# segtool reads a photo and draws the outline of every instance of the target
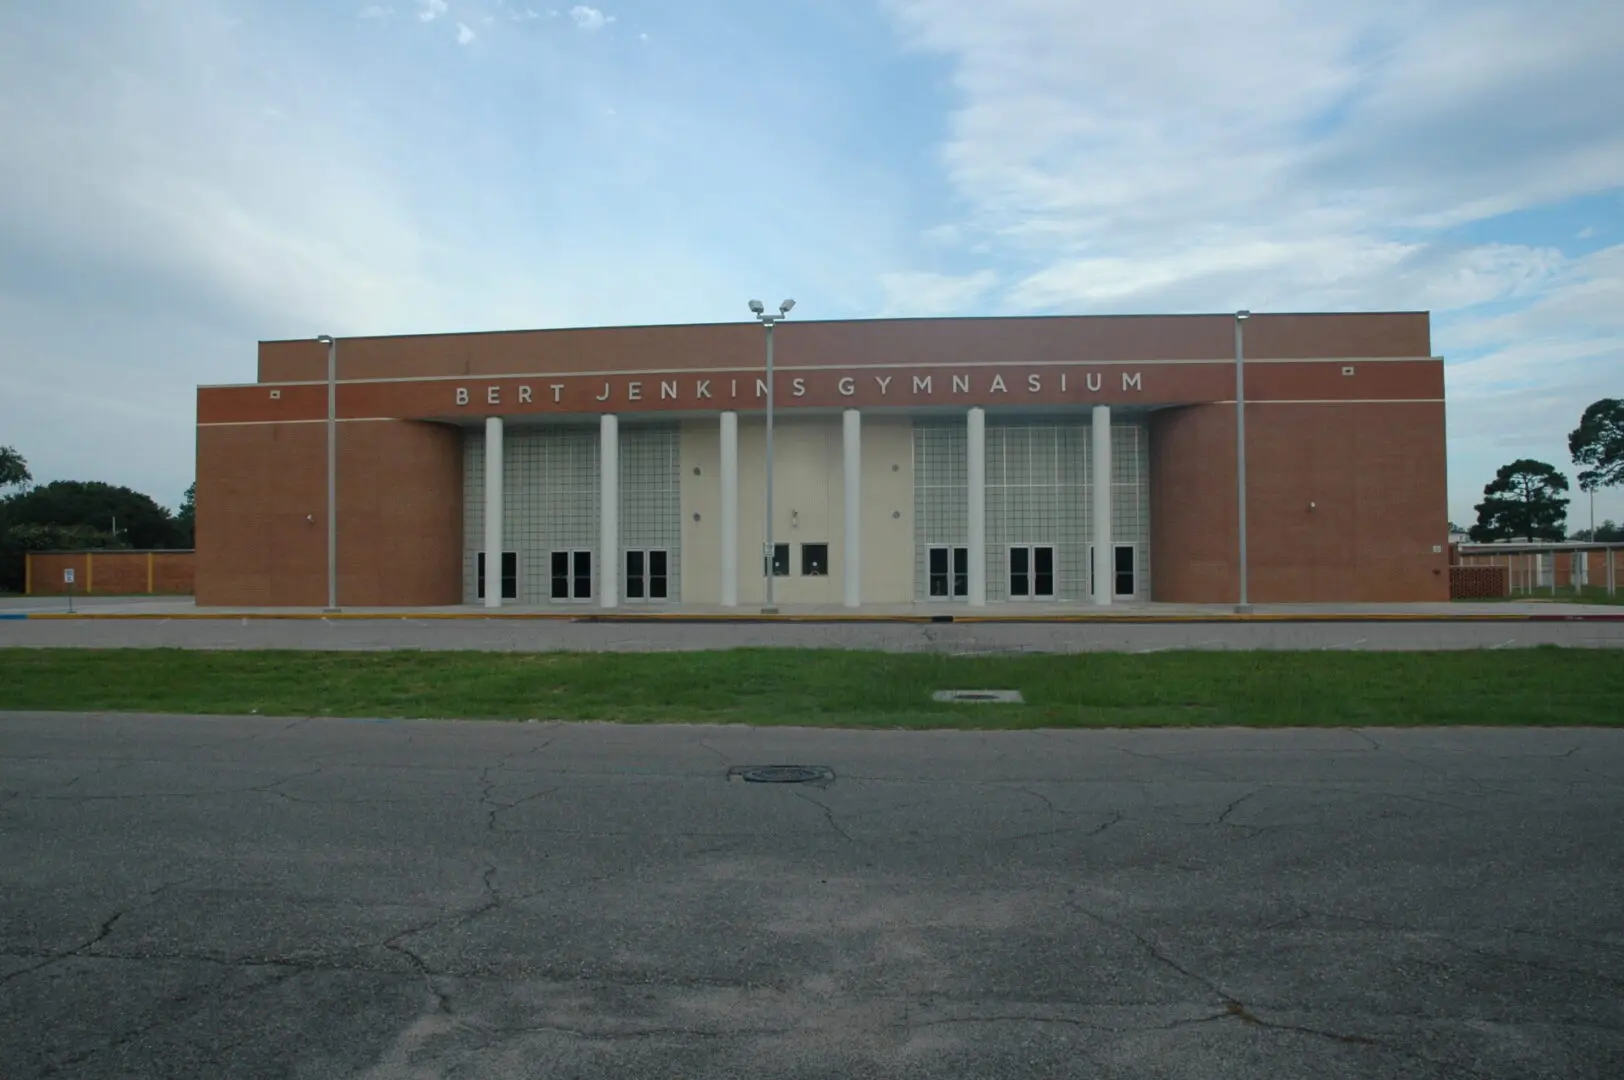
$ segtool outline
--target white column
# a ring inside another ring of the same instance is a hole
[[[861,520],[861,415],[858,409],[846,409],[843,413],[844,559],[844,607],[857,608],[861,603],[861,571],[860,548]]]
[[[1112,541],[1112,448],[1109,406],[1097,405],[1092,409],[1091,440],[1092,451],[1091,478],[1094,559],[1093,576],[1093,599],[1096,604],[1110,605],[1114,589],[1114,551]]]
[[[498,608],[502,606],[502,563],[504,508],[504,423],[501,417],[493,416],[486,419],[485,449],[484,559],[485,563],[484,589],[484,603],[487,608]]]
[[[730,410],[720,413],[720,526],[721,606],[732,608],[738,606],[738,491],[738,414]]]
[[[968,604],[973,607],[983,607],[986,603],[985,440],[985,409],[974,407],[968,410],[967,425],[968,460],[967,465],[968,514],[967,546],[968,550]]]
[[[600,604],[605,608],[617,607],[620,564],[618,544],[618,508],[619,500],[618,477],[618,417],[613,414],[602,414],[600,424],[600,525],[599,562]]]

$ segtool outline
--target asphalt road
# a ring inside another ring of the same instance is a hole
[[[1624,1074],[1624,731],[1565,730],[916,733],[534,724],[332,721],[0,714],[0,1076],[378,1078],[758,1077],[1599,1078]],[[829,765],[836,779],[818,787],[728,781],[729,765],[789,762]]]
[[[1542,645],[1624,648],[1624,622],[1490,622],[1175,623],[1171,624],[1091,623],[665,623],[504,620],[283,620],[246,618],[235,620],[56,620],[0,621],[0,647],[168,647],[214,649],[258,649],[281,648],[363,650],[407,649],[529,651],[551,650],[638,651],[733,648],[742,646],[819,647],[960,653],[1118,651],[1132,652],[1177,649],[1442,649],[1515,648]]]

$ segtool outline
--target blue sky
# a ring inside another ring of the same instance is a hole
[[[1144,0],[1130,5],[1078,0],[602,1],[601,7],[502,0],[105,0],[93,7],[19,0],[0,8],[0,441],[25,453],[38,479],[97,478],[138,487],[173,506],[192,476],[194,385],[251,380],[259,338],[740,319],[746,297],[795,295],[806,318],[1170,311],[1430,309],[1436,350],[1448,359],[1451,515],[1463,524],[1498,464],[1529,455],[1568,469],[1565,438],[1588,402],[1624,392],[1624,6],[1615,1],[1375,0],[1348,6],[1286,0]],[[1597,496],[1597,516],[1624,519],[1624,491]],[[1586,524],[1589,506],[1576,491],[1569,524]]]

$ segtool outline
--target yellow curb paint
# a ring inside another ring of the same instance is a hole
[[[886,623],[931,624],[936,617],[911,615],[776,615],[663,614],[587,615],[576,613],[476,613],[450,612],[356,613],[110,612],[29,612],[29,620],[178,621],[242,620],[271,621],[495,620],[572,622],[671,623],[705,622],[720,623]],[[1250,614],[1215,613],[1207,615],[1062,615],[954,616],[953,623],[1030,623],[1093,624],[1295,623],[1318,622],[1353,623],[1406,622],[1463,623],[1500,622],[1526,622],[1549,616],[1517,613],[1453,614]],[[1570,615],[1572,621],[1588,621],[1592,616]]]

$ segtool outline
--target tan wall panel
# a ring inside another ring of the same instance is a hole
[[[910,418],[864,415],[862,421],[862,459],[861,596],[863,604],[910,603],[914,598],[914,569],[915,547],[913,481],[913,425]]]
[[[775,542],[790,544],[791,576],[775,581],[776,601],[788,604],[840,604],[844,595],[844,465],[840,415],[785,417],[775,422]],[[912,498],[912,425],[906,418],[864,416],[862,443],[862,598],[864,603],[906,603],[912,599],[913,549]],[[681,441],[683,602],[715,604],[721,600],[719,421],[695,420],[683,424]],[[740,605],[761,606],[766,589],[762,568],[765,512],[765,422],[746,417],[740,421],[739,587]],[[831,569],[827,578],[800,577],[800,544],[806,542],[828,542]]]
[[[721,598],[720,436],[718,419],[687,420],[682,423],[679,446],[681,489],[681,600],[686,603],[717,604]],[[748,555],[741,546],[740,552],[741,570]]]
[[[841,579],[844,555],[839,416],[780,417],[775,423],[774,541],[790,545],[791,576],[775,580],[775,600],[782,604],[838,604],[842,598]],[[761,418],[741,416],[739,438],[740,474],[740,604],[762,605],[766,591],[762,555],[765,538],[765,423]],[[829,544],[829,576],[801,578],[799,543],[824,542]]]

